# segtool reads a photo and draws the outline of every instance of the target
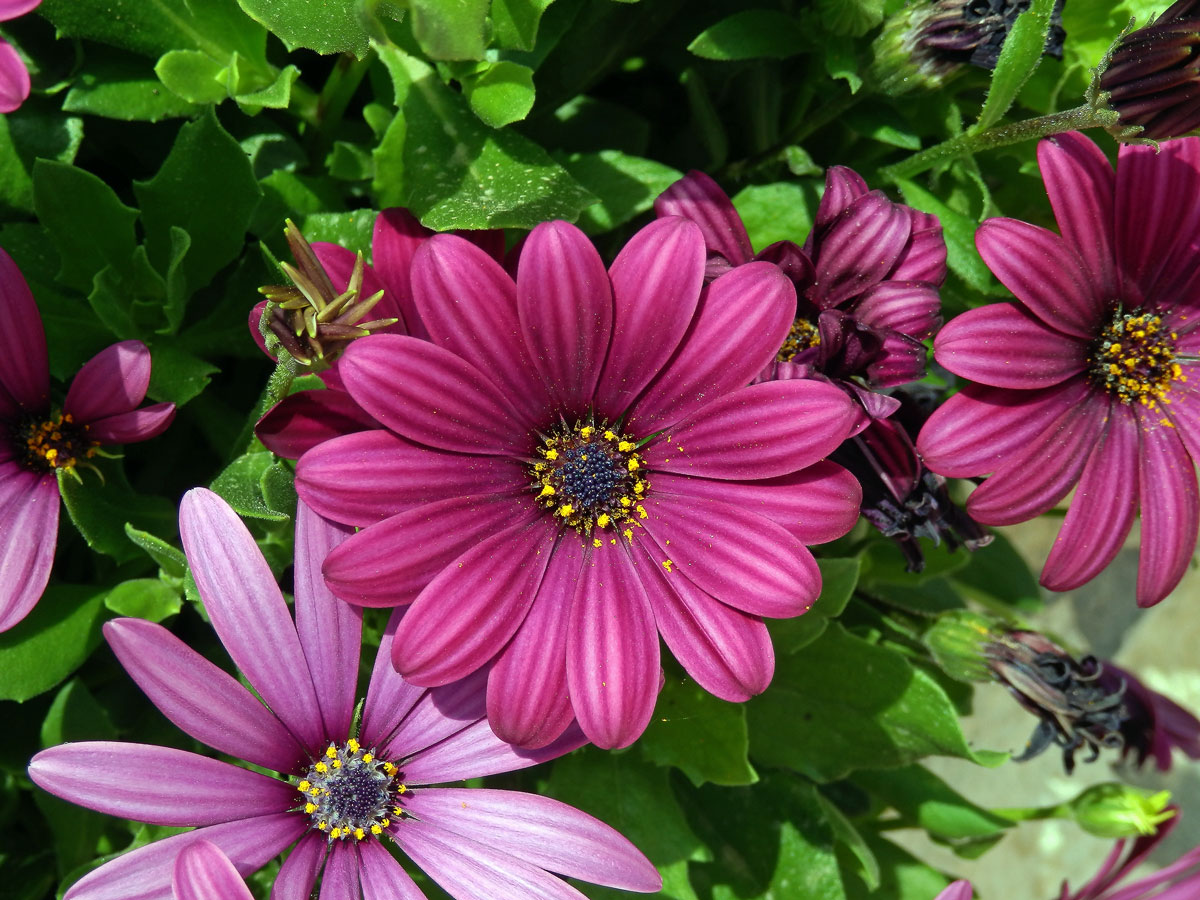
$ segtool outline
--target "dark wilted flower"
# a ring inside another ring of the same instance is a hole
[[[1122,36],[1101,65],[1099,78],[1091,92],[1099,91],[1091,102],[1107,106],[1118,114],[1119,120],[1113,130],[1121,137],[1161,140],[1188,134],[1200,127],[1200,0],[1179,0],[1143,27]]]
[[[1121,728],[1123,740],[1122,759],[1132,758],[1133,765],[1140,767],[1150,758],[1159,771],[1168,771],[1172,764],[1172,750],[1178,748],[1191,759],[1200,759],[1200,721],[1188,711],[1162,694],[1149,688],[1129,672],[1110,662],[1105,662],[1100,678],[1101,685],[1110,690],[1124,690],[1125,720]]]

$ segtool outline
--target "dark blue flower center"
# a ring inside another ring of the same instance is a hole
[[[352,739],[340,747],[331,744],[320,759],[314,763],[297,786],[302,798],[302,810],[309,815],[313,827],[327,834],[330,840],[348,839],[363,840],[369,835],[379,836],[403,813],[397,798],[407,790],[401,781],[397,767],[390,762],[378,759],[369,751],[364,751],[356,740]]]
[[[1160,317],[1147,312],[1137,311],[1126,313],[1118,310],[1110,323],[1095,341],[1090,354],[1092,380],[1125,404],[1138,403],[1155,410],[1160,402],[1169,402],[1168,395],[1173,382],[1187,380],[1177,359],[1175,345],[1177,334],[1166,329]]]

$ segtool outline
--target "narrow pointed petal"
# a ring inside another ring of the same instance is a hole
[[[160,711],[184,732],[215,749],[280,772],[290,772],[305,756],[305,752],[284,725],[235,678],[201,656],[160,625],[135,618],[120,618],[104,624],[104,636],[124,668]]]
[[[368,840],[358,844],[359,860],[359,874],[364,900],[425,900],[425,896],[401,865],[378,841]]]
[[[104,445],[132,443],[148,440],[157,436],[167,429],[174,419],[176,411],[175,403],[166,402],[157,404],[115,415],[92,422],[88,433],[90,437]]]
[[[9,463],[0,464],[0,632],[10,629],[24,619],[40,599],[48,582],[55,552],[60,501],[56,479],[51,475],[39,476]]]
[[[680,216],[695,222],[700,228],[708,251],[718,253],[736,267],[749,262],[753,256],[753,250],[745,226],[729,198],[713,179],[701,171],[691,170],[687,175],[667,188],[653,203],[657,217]]]
[[[747,263],[718,278],[704,292],[685,341],[635,405],[630,418],[631,426],[649,432],[672,425],[708,402],[746,385],[775,357],[787,336],[795,315],[796,294],[791,282],[770,263]]]
[[[518,770],[557,758],[589,742],[578,725],[573,724],[557,739],[544,747],[533,749],[518,748],[498,738],[483,719],[451,736],[435,746],[419,752],[405,762],[404,770],[407,783],[416,785],[446,783]]]
[[[43,789],[79,805],[122,818],[166,826],[202,826],[250,818],[288,810],[295,804],[295,788],[286,783],[239,767],[182,750],[151,745],[110,742],[76,742],[56,746],[35,755],[28,766],[31,779]]]
[[[269,410],[255,426],[255,434],[272,453],[290,459],[297,459],[323,442],[344,435],[379,428],[379,424],[345,392],[325,389],[302,391],[285,398]]]
[[[427,690],[406,682],[391,665],[391,646],[395,631],[408,608],[400,608],[393,611],[387,623],[374,661],[363,709],[360,740],[366,747],[380,747],[398,727]]]
[[[564,221],[541,223],[530,233],[522,252],[518,269],[517,290],[521,329],[534,366],[544,382],[556,408],[584,414],[592,400],[613,327],[613,301],[611,285],[598,252],[582,231]]]
[[[704,241],[698,226],[686,219],[668,217],[654,221],[635,234],[618,255],[609,272],[614,294],[615,309],[612,342],[596,394],[596,406],[599,413],[613,420],[623,413],[675,350],[692,320],[703,282],[705,262]]]
[[[375,335],[353,341],[339,362],[339,370],[349,392],[364,409],[385,426],[408,439],[446,451],[508,455],[528,453],[528,429],[492,381],[478,369],[451,352],[415,338],[395,335]]]
[[[1046,229],[1013,219],[993,218],[981,225],[976,234],[976,245],[986,264],[999,279],[1031,312],[1045,323],[1065,334],[1088,340],[1094,337],[1107,300],[1093,284],[1078,257],[1060,236]]]
[[[829,224],[814,259],[817,286],[815,300],[821,309],[828,309],[838,305],[884,279],[900,257],[911,234],[912,221],[906,211],[877,190],[857,198]]]
[[[1088,365],[1087,343],[1064,336],[1018,306],[1010,303],[996,303],[970,310],[956,317],[943,328],[935,340],[935,359],[955,374],[989,386],[1029,390],[1054,386],[1084,371]]]
[[[361,892],[358,874],[358,852],[355,846],[347,842],[338,841],[332,843],[321,878],[320,900],[360,900]]]
[[[84,365],[72,381],[63,406],[64,412],[70,413],[78,423],[87,423],[132,410],[142,402],[149,384],[151,365],[150,352],[141,341],[130,340],[114,344],[101,351]]]
[[[27,284],[17,265],[7,253],[0,247],[0,359],[4,363],[0,368],[0,384],[25,412],[40,414],[49,408],[49,371],[45,335],[37,305]],[[4,49],[15,56],[15,52],[5,42]]]
[[[659,644],[653,614],[644,585],[625,546],[609,544],[591,553],[570,608],[567,654],[567,675],[570,698],[583,731],[596,746],[607,749],[629,746],[645,730],[652,714],[659,687]]]
[[[1116,179],[1111,165],[1105,155],[1093,141],[1078,132],[1069,132],[1052,136],[1039,143],[1037,151],[1039,166],[1062,237],[1075,252],[1091,275],[1093,282],[1106,297],[1117,296],[1118,285],[1114,269],[1115,258],[1113,224]]]
[[[971,900],[973,895],[971,882],[960,880],[954,882],[941,892],[934,900]]]
[[[258,693],[304,747],[318,746],[325,740],[313,684],[289,610],[269,568],[249,532],[229,506],[214,493],[198,487],[186,493],[181,504],[180,523],[181,539],[198,589],[217,634],[234,661]]]
[[[412,292],[410,275],[413,255],[432,233],[424,228],[408,210],[401,208],[389,208],[381,211],[375,221],[372,244],[372,260],[374,269],[384,284],[386,290],[401,311],[408,335],[428,340],[428,332],[418,313]]]
[[[310,897],[326,856],[328,840],[324,835],[318,832],[310,832],[302,837],[283,862],[273,883],[270,896],[271,900],[293,900]]]
[[[1139,469],[1142,523],[1138,573],[1137,602],[1140,607],[1152,606],[1164,598],[1178,585],[1192,559],[1200,523],[1200,500],[1194,463],[1174,430],[1147,421],[1156,421],[1157,413],[1143,413],[1142,448]]]
[[[536,522],[503,530],[477,543],[433,579],[409,609],[393,643],[393,663],[405,679],[428,686],[445,684],[472,673],[493,658],[520,626],[540,584],[557,528],[550,523]]]
[[[1117,403],[1112,405],[1109,422],[1102,440],[1091,452],[1065,518],[1041,575],[1041,583],[1052,590],[1063,591],[1074,589],[1095,577],[1119,552],[1131,528],[1138,505],[1138,479],[1139,427],[1135,416],[1128,406]]]
[[[201,839],[193,842],[180,851],[177,857],[172,876],[172,889],[177,900],[253,900],[253,896],[234,866],[220,849],[210,842]]]
[[[485,694],[487,671],[481,670],[446,685],[422,690],[418,700],[399,722],[393,723],[381,742],[387,756],[394,758],[405,758],[419,753],[472,726],[485,716]]]
[[[527,351],[518,312],[517,287],[500,265],[477,246],[454,235],[434,235],[414,256],[411,277],[416,303],[433,345],[447,349],[487,375],[503,396],[523,415],[523,421],[541,422],[549,410],[549,399]]]
[[[736,390],[698,409],[686,422],[646,447],[645,458],[651,469],[717,479],[760,479],[786,474],[813,464],[833,451],[851,432],[858,416],[857,405],[842,391],[832,385],[811,380],[769,381]]]
[[[653,866],[633,844],[608,825],[572,807],[551,798],[509,790],[465,789],[448,788],[423,790],[411,805],[415,815],[443,830],[477,842],[514,859],[565,876],[620,889],[651,893],[661,888],[661,878]]]
[[[208,840],[222,850],[243,877],[256,871],[300,837],[307,828],[307,818],[288,812],[228,822],[165,838],[127,853],[86,874],[67,891],[62,900],[171,900],[171,873],[179,852],[195,840]]]

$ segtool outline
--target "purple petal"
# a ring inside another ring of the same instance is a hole
[[[149,351],[141,341],[128,340],[107,347],[87,362],[72,381],[63,406],[65,412],[71,414],[77,423],[84,424],[133,410],[143,401],[150,380],[151,362]]]
[[[973,896],[971,882],[964,880],[960,880],[954,882],[937,895],[936,900],[970,900]]]
[[[653,203],[657,217],[678,216],[694,221],[700,228],[707,251],[719,254],[735,266],[750,262],[753,257],[751,242],[741,219],[729,198],[713,179],[701,171],[691,170],[687,175],[667,188]]]
[[[477,246],[454,235],[434,235],[414,256],[411,277],[416,302],[433,344],[450,351],[489,377],[502,396],[520,412],[525,423],[543,422],[549,410],[549,398],[525,347],[518,310],[517,287],[500,265]]]
[[[339,370],[352,397],[384,426],[414,441],[449,451],[520,456],[529,453],[528,427],[487,376],[457,355],[416,338],[394,335],[375,335],[353,341],[339,362]]]
[[[42,596],[49,579],[55,552],[60,502],[57,481],[53,475],[39,476],[10,461],[0,464],[0,632],[10,629],[24,619]]]
[[[487,670],[480,670],[449,684],[424,690],[410,710],[399,720],[391,723],[389,729],[380,740],[380,746],[386,756],[398,760],[413,756],[473,725],[484,718]]]
[[[173,826],[201,826],[246,819],[285,811],[296,804],[296,789],[284,782],[216,760],[173,748],[112,742],[78,742],[56,746],[36,754],[29,764],[29,776],[43,790],[87,808],[146,823]]]
[[[41,415],[47,411],[49,404],[49,372],[45,336],[38,308],[26,281],[16,264],[4,250],[0,248],[0,362],[0,384],[25,412]],[[15,51],[6,43],[0,41],[0,78],[7,73],[9,56],[15,57]],[[25,66],[16,58],[22,72]],[[0,91],[0,103],[5,102]]]
[[[18,109],[29,95],[31,86],[29,74],[24,62],[15,49],[6,41],[0,39],[0,113],[10,113]]]
[[[718,278],[703,292],[695,318],[678,351],[652,381],[646,393],[638,401],[630,415],[631,427],[647,432],[670,426],[710,401],[748,384],[777,354],[794,320],[796,296],[792,283],[770,263],[748,263]]]
[[[344,435],[379,428],[379,424],[364,411],[346,392],[326,389],[302,391],[285,398],[265,414],[255,426],[255,434],[272,453],[285,458],[296,459],[323,442]]]
[[[364,900],[425,900],[425,896],[395,858],[378,841],[368,840],[358,844],[359,860],[359,874]]]
[[[866,194],[869,189],[864,179],[851,169],[843,166],[831,166],[826,173],[825,190],[819,203],[812,234],[809,239],[810,244],[818,234],[824,232],[836,218],[858,198]]]
[[[891,387],[918,380],[924,376],[926,361],[926,348],[920,341],[896,332],[884,332],[880,358],[867,366],[867,377],[871,386],[877,388]],[[869,416],[879,418],[889,416],[896,409],[889,403],[880,403],[879,398],[887,396],[876,394],[863,404]],[[855,393],[862,398],[863,390],[857,389]],[[858,387],[850,383],[853,389]]]
[[[935,411],[922,428],[917,441],[917,450],[932,471],[948,477],[974,477],[997,471],[1012,454],[1025,446],[1046,429],[1065,411],[1088,398],[1093,391],[1084,379],[1076,379],[1058,386],[1038,391],[1018,391],[967,385]]]
[[[235,678],[201,656],[160,625],[133,618],[120,618],[104,624],[104,635],[121,664],[152,702],[181,730],[217,750],[281,772],[291,772],[307,756],[283,724],[273,715]]]
[[[413,603],[393,644],[393,664],[408,681],[429,686],[445,684],[472,673],[493,658],[514,634],[532,602],[546,566],[558,526],[540,520],[532,525],[525,523],[500,531],[477,543],[435,577]]]
[[[611,334],[613,318],[612,291],[604,265],[589,239],[576,226],[557,221],[539,224],[528,237],[520,259],[517,282],[521,329],[534,366],[541,376],[556,407],[581,415],[586,412],[593,396]]]
[[[1113,225],[1115,178],[1111,164],[1096,144],[1079,132],[1070,132],[1049,137],[1040,142],[1037,151],[1039,166],[1062,237],[1076,253],[1099,290],[1106,297],[1117,297],[1119,288],[1114,271]]]
[[[219,496],[200,487],[186,493],[181,503],[180,534],[190,568],[212,624],[231,657],[253,687],[305,748],[318,747],[326,740],[311,677],[296,630],[277,583],[251,535],[234,512]]]
[[[393,610],[386,625],[380,646],[375,657],[363,711],[360,739],[367,747],[379,747],[393,734],[414,706],[428,690],[408,683],[391,666],[391,645],[396,630],[407,608]]]
[[[362,611],[337,600],[327,586],[321,572],[321,564],[332,549],[340,544],[352,533],[352,529],[324,520],[300,500],[296,514],[294,587],[295,625],[314,684],[326,735],[336,737],[349,734],[356,698],[362,629]]]
[[[601,885],[642,892],[655,892],[663,886],[658,872],[635,846],[611,827],[574,808],[551,798],[516,791],[450,788],[425,790],[414,796],[410,807],[417,817],[439,829],[475,841],[495,851],[538,868]]]
[[[766,689],[773,675],[774,657],[769,633],[761,619],[726,606],[698,589],[688,580],[670,576],[648,555],[643,571],[654,573],[642,576],[652,583],[648,590],[658,630],[673,654],[688,673],[702,688],[720,698],[732,702],[742,702]]]
[[[296,900],[296,898],[308,898],[312,892],[318,874],[325,860],[328,840],[324,834],[311,831],[301,837],[282,864],[272,886],[270,897],[274,900]]]
[[[388,294],[401,311],[408,335],[428,340],[428,332],[418,313],[412,292],[410,276],[413,255],[431,234],[404,208],[389,208],[381,211],[376,219],[373,232],[372,253],[373,268],[384,283]]]
[[[494,534],[498,523],[508,526],[503,533],[515,534],[541,513],[526,497],[515,493],[458,497],[413,508],[360,531],[330,553],[325,562],[324,575],[328,585],[335,595],[347,601],[363,606],[393,606],[411,602],[435,577],[483,539]]]
[[[171,900],[171,873],[179,852],[196,840],[208,840],[224,852],[242,876],[253,873],[299,838],[307,828],[307,818],[290,812],[228,822],[165,838],[127,853],[86,874],[65,893],[64,900]]]
[[[577,725],[573,725],[551,744],[538,749],[521,749],[504,742],[493,733],[486,720],[481,720],[435,745],[415,755],[404,764],[404,772],[407,783],[415,785],[441,783],[514,771],[554,759],[586,744],[588,740]]]
[[[43,0],[0,0],[0,21],[7,21],[26,14],[37,8]]]
[[[902,207],[894,203],[879,191],[874,191],[857,198],[830,223],[814,256],[816,287],[809,295],[821,309],[828,309],[838,305],[884,279],[900,257],[911,234],[911,218]]]
[[[659,644],[653,614],[640,574],[620,538],[616,545],[606,545],[590,553],[570,608],[567,653],[567,675],[570,699],[584,733],[595,744],[605,750],[627,746],[642,734],[650,720],[659,688],[660,669]]]
[[[566,683],[566,656],[568,615],[575,588],[581,576],[582,558],[579,542],[573,535],[564,535],[554,547],[535,600],[517,632],[499,656],[488,677],[487,692],[487,715],[492,728],[502,739],[521,747],[541,747],[556,739],[566,728],[574,717]]]
[[[983,223],[976,232],[976,245],[986,264],[999,279],[1031,312],[1045,323],[1061,332],[1086,340],[1094,339],[1108,298],[1101,293],[1074,252],[1060,236],[1046,229],[1013,219],[993,218]]]
[[[802,543],[782,526],[745,507],[699,495],[676,495],[654,492],[643,504],[649,515],[644,524],[656,546],[645,551],[673,577],[687,578],[702,590],[730,606],[755,615],[786,619],[809,610],[820,591],[820,575],[812,555]],[[684,490],[694,479],[679,479],[680,490]]]
[[[1041,575],[1041,583],[1052,590],[1063,591],[1074,589],[1095,577],[1119,552],[1132,525],[1138,504],[1138,486],[1139,426],[1131,408],[1115,402],[1111,407],[1110,420],[1101,442],[1091,451],[1069,509]]]
[[[925,282],[891,280],[875,285],[867,289],[854,304],[853,315],[859,321],[876,329],[890,329],[920,340],[925,340],[932,336],[939,323],[940,298],[936,288]]]
[[[654,221],[635,234],[618,255],[609,272],[614,294],[615,311],[612,342],[596,394],[597,412],[613,420],[623,413],[675,350],[690,324],[698,302],[704,275],[705,256],[703,238],[698,227],[686,219],[667,217]]]
[[[91,438],[105,445],[112,444],[134,443],[150,439],[162,433],[172,423],[176,411],[175,404],[170,402],[157,404],[128,412],[93,421],[88,433]]]
[[[382,290],[383,295],[370,312],[369,319],[397,318],[399,322],[384,329],[386,333],[408,334],[405,316],[395,295],[387,289],[384,283],[371,265],[364,265],[360,290],[356,299],[360,301],[374,296]],[[359,255],[339,245],[325,242],[312,242],[312,249],[328,275],[336,291],[343,292],[347,290]]]
[[[1194,463],[1174,429],[1158,425],[1161,412],[1140,409],[1142,448],[1139,469],[1142,520],[1137,592],[1138,607],[1152,606],[1167,596],[1183,578],[1194,552],[1200,520],[1200,501]]]
[[[857,405],[842,391],[832,385],[812,380],[792,380],[760,383],[734,391],[703,406],[684,424],[647,446],[644,455],[651,469],[718,479],[765,479],[799,470],[830,454],[850,433],[857,418]]]
[[[935,359],[955,374],[989,386],[1029,390],[1054,386],[1084,371],[1088,365],[1087,345],[1044,325],[1041,321],[1013,303],[996,303],[964,312],[946,325],[935,339]]]
[[[177,856],[172,876],[172,887],[176,900],[254,900],[242,878],[228,858],[217,846],[206,840],[198,839],[186,846]]]
[[[360,900],[361,894],[358,873],[359,868],[357,847],[347,842],[338,841],[331,844],[321,881],[320,900]]]
[[[906,206],[900,206],[909,216],[911,223],[911,235],[908,243],[893,267],[888,277],[897,281],[926,282],[932,285],[941,285],[946,276],[946,247],[941,224],[937,216],[916,210]]]

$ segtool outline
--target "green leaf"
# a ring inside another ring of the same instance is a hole
[[[852,94],[856,94],[863,84],[863,80],[858,73],[858,62],[855,51],[855,43],[848,38],[831,37],[824,42],[824,51],[823,58],[826,71],[831,78],[845,80],[849,86]]]
[[[324,54],[350,52],[360,59],[365,57],[369,48],[369,32],[359,12],[360,0],[324,0],[317,4],[304,0],[237,0],[245,13],[265,27],[284,42],[290,50],[302,47]]]
[[[790,240],[802,245],[812,225],[812,210],[817,202],[814,187],[791,182],[778,182],[771,184],[750,186],[743,189],[731,199],[744,223],[754,248],[760,250],[780,240]]]
[[[579,218],[578,224],[588,234],[597,234],[609,231],[651,209],[655,198],[683,175],[678,170],[654,161],[613,150],[603,150],[598,153],[574,153],[557,157],[564,168],[578,183],[599,198],[598,202],[585,208]]]
[[[412,33],[429,58],[435,60],[478,60],[483,58],[487,42],[485,34],[489,4],[488,0],[409,0]]]
[[[195,356],[166,340],[160,340],[151,346],[152,366],[148,396],[153,400],[161,402],[170,401],[181,407],[202,392],[209,382],[210,376],[220,370],[205,360]]]
[[[291,467],[282,461],[278,461],[265,470],[260,480],[260,490],[265,503],[269,509],[282,511],[289,516],[294,516],[297,504],[297,495],[294,484],[294,473]]]
[[[463,91],[473,111],[485,124],[493,128],[499,128],[526,118],[533,106],[535,97],[533,70],[526,66],[508,61],[500,61],[488,65],[482,72],[461,81]]]
[[[93,740],[116,740],[117,732],[104,708],[96,700],[82,680],[74,678],[60,689],[47,712],[41,728],[41,746],[48,747],[72,741]]]
[[[537,40],[538,27],[543,13],[554,0],[493,0],[491,7],[491,19],[494,43],[501,48],[532,51]]]
[[[973,219],[949,207],[935,196],[914,182],[901,179],[897,182],[906,203],[922,211],[934,214],[939,217],[947,247],[947,264],[970,287],[984,294],[995,290],[995,280],[976,249],[974,240],[977,224]]]
[[[986,99],[978,120],[969,130],[972,134],[989,128],[1001,119],[1015,100],[1024,84],[1040,64],[1049,29],[1054,0],[1033,0],[1028,9],[1019,16],[1004,42],[992,78]]]
[[[154,622],[159,622],[179,612],[182,606],[182,602],[179,591],[158,579],[132,579],[115,586],[105,597],[105,606],[114,613],[121,616],[135,617]]]
[[[85,67],[76,77],[63,102],[63,111],[94,115],[118,120],[156,122],[165,119],[198,114],[200,108],[169,91],[162,91],[162,81],[155,76],[153,68],[143,59],[114,51],[111,56],[95,51],[89,54]]]
[[[161,497],[138,494],[129,486],[120,461],[96,457],[88,462],[103,474],[103,481],[87,469],[82,469],[81,482],[59,470],[58,477],[59,488],[71,520],[93,550],[112,557],[119,562],[126,562],[138,557],[137,549],[129,543],[125,533],[126,522],[134,522],[136,527],[153,531],[168,530],[173,526],[175,515],[173,504]]]
[[[292,88],[300,73],[299,69],[293,65],[288,65],[276,74],[274,80],[269,84],[257,90],[237,93],[234,97],[240,108],[248,114],[253,115],[265,108],[285,109],[290,105]]]
[[[146,552],[160,567],[164,574],[173,578],[182,578],[187,568],[186,559],[183,552],[168,542],[148,532],[142,531],[126,523],[125,530],[127,537],[135,544]]]
[[[58,113],[48,114],[32,103],[25,103],[20,115],[0,116],[0,212],[6,207],[32,213],[34,206],[32,171],[36,159],[47,159],[67,163],[73,160],[83,138],[83,123],[81,118],[64,116]]]
[[[701,32],[688,46],[689,51],[702,58],[725,61],[766,58],[779,59],[788,58],[805,51],[808,38],[801,23],[790,15],[770,9],[754,9],[735,13]]]
[[[228,68],[219,61],[203,52],[195,50],[172,50],[162,56],[153,69],[163,85],[178,96],[194,104],[218,103],[229,96],[227,80]]]
[[[817,798],[837,841],[847,848],[859,863],[857,874],[872,891],[880,886],[880,868],[877,858],[862,835],[836,805],[818,792]]]
[[[182,264],[188,288],[192,292],[206,285],[219,270],[241,253],[247,225],[262,195],[246,155],[236,141],[223,129],[211,109],[196,121],[183,125],[169,154],[156,175],[147,182],[134,182],[134,190],[141,207],[149,257],[161,272],[166,270],[171,256],[171,226],[179,226],[191,236],[191,249]]]
[[[557,218],[573,219],[594,199],[539,147],[512,131],[487,129],[471,112],[464,98],[446,87],[427,64],[393,47],[380,47],[380,55],[392,76],[400,114],[395,117],[377,151],[375,188],[382,206],[400,205],[408,207],[428,227],[435,229],[531,228],[543,220]]]
[[[0,700],[25,701],[57,685],[81,665],[99,643],[104,591],[88,585],[63,585],[51,584],[27,619],[0,635]]]
[[[33,169],[35,208],[61,258],[58,281],[84,293],[91,290],[95,274],[107,265],[123,268],[129,265],[137,245],[134,228],[139,213],[121,203],[115,192],[98,177],[80,168],[48,160],[38,160]]]
[[[788,619],[771,620],[767,622],[776,649],[783,653],[794,653],[811,643],[823,634],[830,620],[840,616],[853,593],[859,578],[861,563],[859,557],[817,559],[822,576],[822,591],[813,607],[804,615]]]
[[[211,489],[222,497],[239,515],[271,521],[288,521],[288,513],[273,509],[263,500],[262,482],[267,472],[275,463],[275,456],[266,450],[247,452],[229,464],[210,485]]]
[[[1012,821],[996,815],[972,803],[927,769],[917,764],[897,770],[878,771],[864,770],[854,773],[854,782],[900,814],[906,824],[914,825],[947,842],[965,842],[999,835],[1015,825]]]
[[[354,252],[362,252],[369,257],[372,246],[373,232],[378,212],[368,209],[361,209],[340,213],[316,213],[304,217],[302,231],[309,241],[325,241],[335,243]]]
[[[798,654],[780,656],[771,689],[746,705],[753,759],[764,763],[790,767],[820,781],[836,780],[858,769],[900,767],[928,755],[949,755],[992,766],[1004,757],[995,754],[974,752],[966,743],[953,705],[940,686],[928,674],[914,667],[897,652],[850,635],[838,623],[831,623],[822,636]]]
[[[744,706],[716,698],[671,666],[663,688],[659,693],[653,718],[638,744],[647,759],[661,766],[674,766],[682,770],[697,787],[708,782],[723,785],[744,785],[754,783],[759,778],[747,759],[748,743]]]
[[[884,15],[884,0],[817,0],[816,8],[818,17],[825,27],[835,34],[861,37],[881,23]]]
[[[1003,534],[994,533],[992,543],[973,552],[968,565],[952,573],[951,580],[974,597],[981,599],[990,598],[1012,606],[1020,612],[1032,613],[1042,608],[1041,590],[1036,577],[1025,560]]]
[[[872,831],[863,831],[863,837],[879,865],[880,876],[878,890],[851,877],[846,880],[846,892],[848,900],[928,900],[935,897],[948,885],[948,879],[904,850]]]

